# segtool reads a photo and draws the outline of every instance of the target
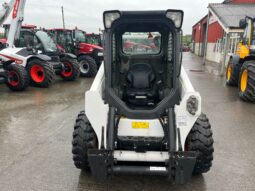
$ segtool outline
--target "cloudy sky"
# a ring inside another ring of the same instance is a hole
[[[103,11],[116,9],[123,10],[151,10],[182,9],[185,13],[183,29],[185,34],[191,34],[191,27],[200,19],[207,14],[207,9],[208,3],[220,3],[224,0],[27,0],[25,11],[24,23],[29,24],[35,24],[35,25],[47,28],[62,27],[61,6],[64,7],[66,27],[69,28],[73,28],[76,26],[89,32],[98,32],[99,28],[103,28],[102,15]],[[9,0],[0,0],[1,5],[4,2],[9,2]],[[6,22],[10,22],[9,18]]]

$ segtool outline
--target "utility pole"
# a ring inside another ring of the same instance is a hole
[[[65,24],[64,13],[64,9],[62,5],[61,7],[62,15],[63,27],[65,30]]]

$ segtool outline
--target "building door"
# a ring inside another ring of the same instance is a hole
[[[202,44],[200,52],[200,54],[203,58],[204,54],[205,50],[204,50],[206,46],[205,43],[206,43],[206,39],[207,27],[207,23],[204,23],[202,27]]]

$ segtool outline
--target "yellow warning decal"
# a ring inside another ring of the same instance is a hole
[[[132,128],[137,129],[148,129],[149,127],[149,122],[132,122]]]

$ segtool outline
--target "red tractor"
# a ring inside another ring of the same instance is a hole
[[[49,29],[48,31],[56,42],[57,42],[59,48],[63,51],[69,52],[75,54],[80,65],[81,76],[86,77],[93,77],[96,75],[97,71],[103,60],[103,48],[99,46],[92,44],[90,44],[86,43],[85,32],[81,30],[76,29],[74,30],[58,28],[56,29]]]
[[[1,50],[6,47],[7,39],[7,34],[9,33],[10,25],[11,24],[5,24],[3,25],[4,31],[4,38],[1,38],[0,41],[0,50]],[[38,26],[25,24],[21,26],[22,29],[35,30],[37,27]]]
[[[101,34],[89,33],[85,33],[86,41],[86,43],[90,44],[94,44],[95,45],[103,47],[102,46],[102,36]]]

